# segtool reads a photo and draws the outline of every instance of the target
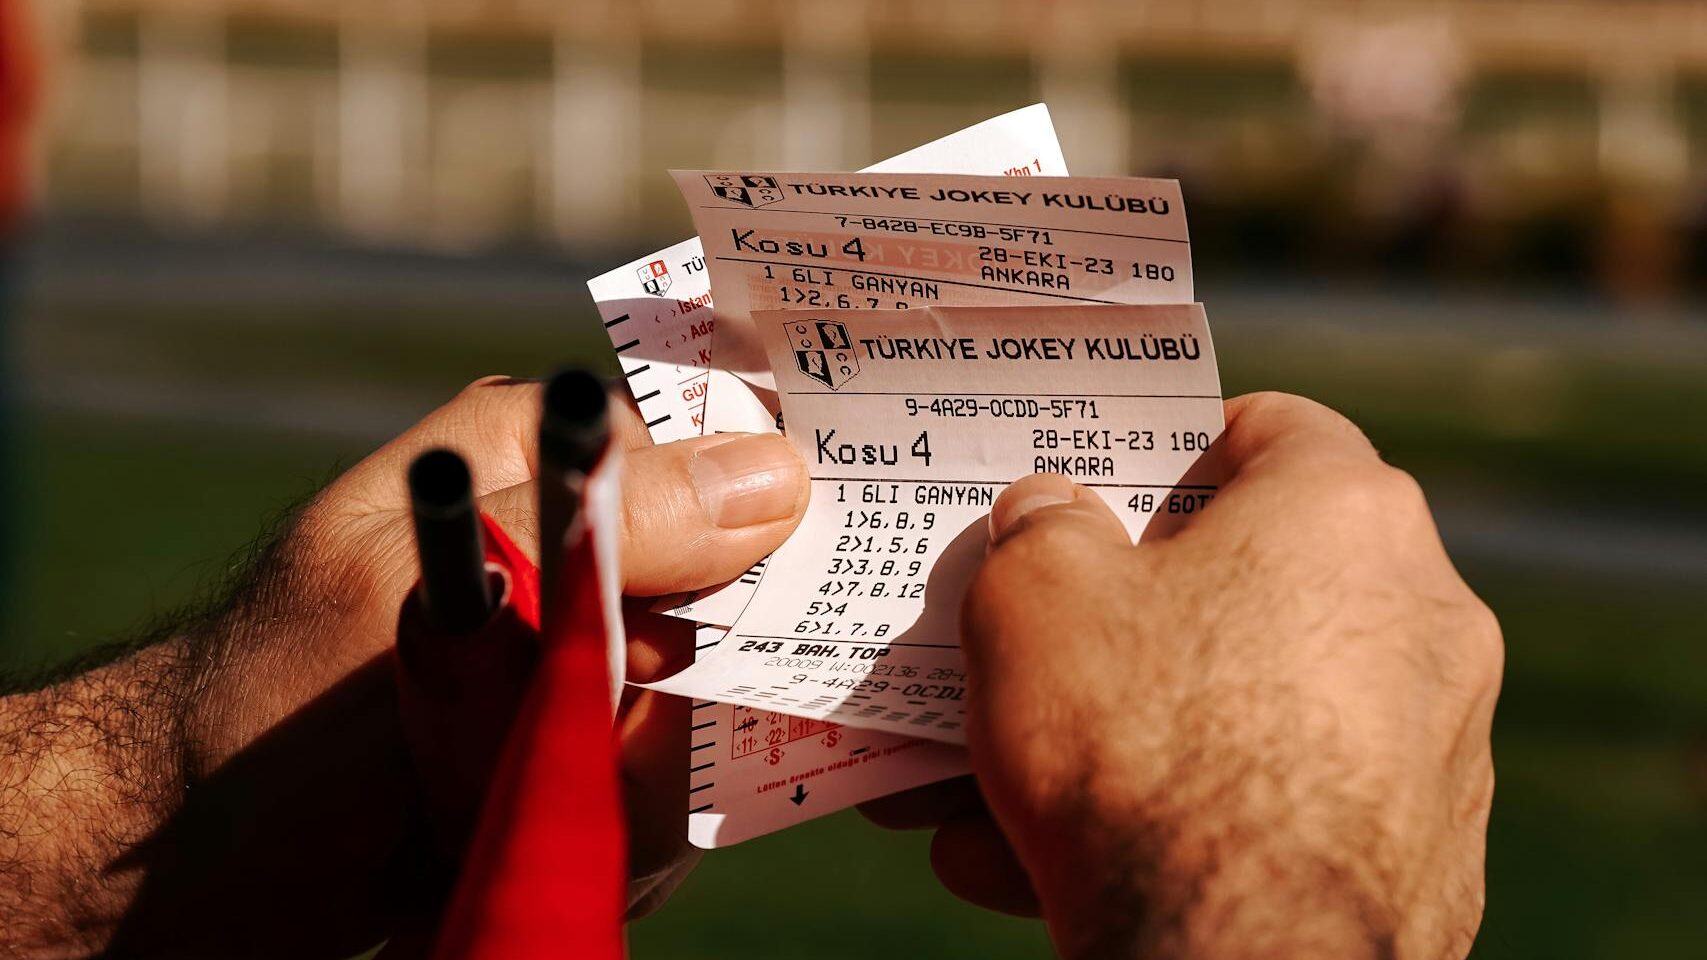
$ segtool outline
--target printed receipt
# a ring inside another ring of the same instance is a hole
[[[1189,303],[1194,300],[1187,226],[1176,180],[1067,178],[1028,180],[969,176],[845,174],[675,174],[693,211],[720,299],[705,418],[709,430],[751,430],[776,418],[775,382],[750,312],[759,309],[902,308],[931,304]],[[728,625],[739,614],[761,569],[757,567],[734,584],[681,599],[668,612],[685,618]]]
[[[693,704],[689,831],[691,841],[702,848],[726,845],[767,833],[882,795],[967,772],[964,754],[953,748],[883,733],[815,722],[809,727],[782,714],[701,700]],[[702,431],[713,324],[711,286],[701,243],[696,236],[600,275],[588,284],[630,390],[656,444],[699,435]],[[1063,176],[1068,171],[1046,106],[1037,104],[988,120],[877,164],[869,170],[1003,174],[1009,176]],[[726,630],[702,625],[696,633],[697,656],[717,648]],[[747,429],[774,430],[767,413]],[[757,582],[762,563],[742,581]],[[729,744],[745,744],[738,753]]]
[[[1194,300],[1186,220],[1177,180],[1060,178],[1033,180],[980,176],[679,171],[673,173],[695,220],[718,301],[705,422],[709,431],[751,430],[776,416],[775,383],[751,314],[764,309],[904,308],[928,305],[1050,304],[1067,302],[1188,303]]]
[[[587,284],[628,383],[655,442],[661,443],[701,435],[712,357],[712,285],[700,239],[695,236],[591,279]],[[1068,171],[1046,106],[1037,104],[990,119],[876,164],[868,171],[935,172],[1025,176],[1065,176]],[[774,433],[773,417],[762,412],[752,422],[722,428]]]
[[[801,526],[773,556],[747,606],[717,649],[678,675],[650,685],[657,690],[797,717],[956,743],[963,743],[967,688],[958,638],[959,600],[985,549],[987,514],[996,494],[1015,477],[1035,472],[1063,473],[1101,494],[1137,539],[1153,521],[1195,513],[1211,502],[1216,478],[1187,475],[1224,428],[1218,373],[1201,304],[765,312],[753,317],[774,368],[790,436],[813,470],[812,500]]]

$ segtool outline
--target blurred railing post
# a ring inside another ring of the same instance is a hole
[[[1609,57],[1599,76],[1600,103],[1598,133],[1598,157],[1604,173],[1610,177],[1624,179],[1637,178],[1671,185],[1680,182],[1688,171],[1688,143],[1676,97],[1676,74],[1671,65],[1650,54],[1630,50],[1623,56]]]
[[[1616,296],[1634,302],[1660,300],[1672,294],[1679,282],[1680,250],[1677,219],[1674,215],[1689,188],[1689,142],[1677,101],[1675,67],[1652,53],[1648,44],[1609,49],[1599,77],[1598,158],[1602,180],[1611,187],[1597,243],[1601,283]]]
[[[144,14],[139,19],[137,54],[138,158],[139,191],[142,210],[155,219],[203,224],[217,221],[225,212],[229,186],[227,66],[225,62],[224,20],[216,15],[173,14]]]
[[[336,219],[349,234],[367,241],[395,240],[408,236],[418,220],[416,199],[425,188],[426,129],[428,120],[428,80],[424,60],[424,39],[417,25],[394,25],[381,30],[348,20],[340,26],[337,111]]]
[[[1048,104],[1065,151],[1076,174],[1109,176],[1130,174],[1130,124],[1120,80],[1120,63],[1116,37],[1098,18],[1100,4],[1059,0],[1049,6],[1048,26],[1033,35],[1033,60],[1039,98]]]
[[[550,118],[548,234],[567,247],[589,250],[607,246],[613,237],[627,238],[635,232],[630,221],[639,206],[634,176],[641,163],[644,100],[640,38],[634,14],[622,3],[577,7],[573,10],[574,23],[559,27],[549,102]]]
[[[782,168],[793,170],[839,170],[871,163],[870,54],[867,6],[863,4],[826,0],[800,0],[790,6],[783,37],[782,128]]]

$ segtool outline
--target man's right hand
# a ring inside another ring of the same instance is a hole
[[[1104,501],[1058,476],[1040,475],[1017,482],[994,504],[991,555],[966,599],[964,641],[972,690],[969,744],[987,810],[944,822],[932,851],[938,874],[959,895],[994,906],[1024,906],[1031,888],[1064,957],[1108,957],[1463,957],[1483,913],[1485,833],[1494,780],[1488,737],[1504,659],[1498,623],[1453,569],[1415,481],[1385,464],[1354,425],[1318,404],[1278,394],[1231,400],[1220,448],[1228,478],[1210,507],[1164,538],[1133,546]]]

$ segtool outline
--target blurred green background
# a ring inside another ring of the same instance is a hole
[[[320,179],[350,39],[310,17],[153,23],[149,4],[96,3],[57,21],[62,77],[44,150],[45,213],[23,245],[21,307],[7,332],[23,561],[9,582],[0,665],[29,670],[124,634],[219,578],[232,554],[275,514],[479,375],[539,374],[568,361],[615,369],[582,283],[590,275],[688,233],[664,168],[764,161],[853,166],[1047,95],[1061,123],[1069,161],[1085,172],[1182,176],[1191,218],[1200,294],[1213,324],[1227,394],[1275,388],[1319,398],[1360,422],[1383,451],[1428,490],[1454,560],[1501,619],[1509,645],[1497,724],[1488,917],[1476,957],[1594,958],[1694,955],[1707,945],[1707,314],[1700,301],[1697,162],[1707,87],[1692,69],[1707,41],[1682,27],[1662,30],[1672,4],[1576,4],[1550,36],[1566,53],[1484,48],[1494,13],[1444,4],[1439,20],[1388,22],[1381,5],[1270,4],[1327,13],[1288,42],[1263,46],[1258,23],[1206,34],[1175,25],[1165,52],[1134,41],[1099,51],[1104,69],[1063,68],[1049,43],[971,38],[944,58],[895,41],[877,13],[817,21],[828,35],[789,35],[781,7],[732,4],[759,13],[709,51],[675,34],[615,26],[611,18],[552,28],[376,25],[378,36],[410,35],[424,92],[422,154],[395,162],[397,176],[426,178],[389,192],[329,173],[333,201]],[[958,905],[933,884],[925,837],[879,833],[847,813],[711,855],[666,909],[631,928],[635,957],[1036,957],[1048,952],[1038,926]],[[208,36],[218,52],[213,73],[170,74],[228,114],[226,186],[214,196],[184,157],[200,127],[171,126],[169,163],[150,151],[141,95],[125,87],[155,49],[205,71]],[[569,98],[627,133],[620,157],[585,157],[565,189],[539,184],[556,154],[508,150],[504,130],[531,144],[559,115],[544,107],[493,120],[492,105],[534,103],[564,74],[646,108],[633,116]],[[1590,11],[1580,50],[1623,29],[1659,72],[1617,70],[1570,55],[1568,27]],[[823,100],[794,104],[798,44],[865,77]],[[583,51],[607,30],[635,51],[631,70]],[[790,110],[833,110],[837,142]],[[715,73],[693,58],[739,55],[740,68]],[[1538,9],[1532,3],[1483,4],[1503,17]],[[1062,43],[1089,43],[1082,28],[1060,26]]]

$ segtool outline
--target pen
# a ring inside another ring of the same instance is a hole
[[[566,550],[580,538],[584,524],[580,522],[587,477],[603,457],[609,441],[609,396],[603,380],[583,370],[567,370],[554,375],[546,385],[539,437],[539,518],[541,534],[541,583],[547,585],[543,599],[549,608],[560,596],[558,587]],[[542,613],[542,618],[548,622],[553,618]]]

